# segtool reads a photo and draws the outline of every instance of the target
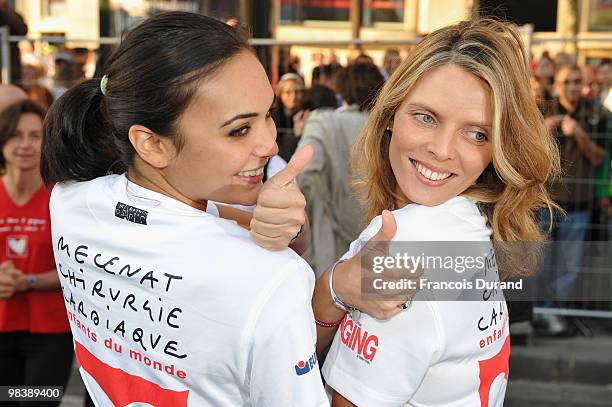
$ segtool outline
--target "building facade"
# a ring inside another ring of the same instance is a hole
[[[386,48],[398,48],[404,56],[408,54],[412,43],[435,29],[478,14],[492,14],[523,24],[532,23],[533,35],[526,30],[525,39],[536,59],[546,50],[553,55],[563,52],[573,55],[578,63],[595,62],[599,59],[612,56],[612,0],[531,0],[529,9],[516,0],[226,0],[222,1],[206,0],[12,0],[16,10],[23,15],[29,26],[29,37],[60,36],[66,39],[69,47],[98,48],[100,37],[118,37],[136,22],[161,11],[180,10],[204,13],[226,20],[235,19],[250,27],[255,38],[271,38],[296,45],[264,47],[258,48],[258,53],[267,67],[273,81],[283,72],[291,57],[300,61],[300,68],[308,83],[311,69],[323,60],[336,59],[344,65],[357,47],[381,64]],[[337,43],[322,46],[311,43],[331,40]],[[44,50],[44,45],[36,45]]]

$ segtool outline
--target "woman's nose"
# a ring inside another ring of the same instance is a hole
[[[444,129],[439,133],[432,137],[427,146],[429,152],[433,154],[437,160],[444,161],[452,158],[454,154],[454,146],[455,140],[456,130],[451,128],[447,128],[449,129]]]

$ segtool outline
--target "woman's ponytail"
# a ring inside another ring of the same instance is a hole
[[[111,126],[105,118],[102,109],[101,103],[104,96],[100,88],[100,79],[89,79],[71,88],[65,93],[51,106],[44,123],[44,138],[42,152],[41,172],[44,181],[48,186],[57,182],[90,180],[107,174],[113,165],[118,161],[117,150],[113,138]]]

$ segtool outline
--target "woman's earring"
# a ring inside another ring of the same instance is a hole
[[[384,136],[389,137],[392,135],[392,129],[389,127],[387,127],[384,132]]]

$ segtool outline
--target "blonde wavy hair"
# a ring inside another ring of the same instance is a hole
[[[396,193],[397,183],[389,161],[389,146],[391,135],[386,129],[391,125],[396,111],[418,80],[432,70],[445,64],[455,64],[487,83],[491,90],[492,116],[492,163],[483,172],[477,182],[462,194],[475,199],[487,217],[493,232],[493,240],[498,242],[541,241],[545,239],[538,227],[537,214],[541,208],[547,208],[552,219],[553,211],[560,209],[550,196],[546,186],[552,178],[559,175],[560,161],[557,145],[545,126],[542,116],[530,91],[530,80],[527,55],[520,36],[512,25],[491,19],[479,19],[459,23],[438,30],[426,36],[386,83],[377,98],[362,132],[353,148],[353,167],[356,187],[366,208],[368,221],[386,209],[395,209],[405,204]]]

